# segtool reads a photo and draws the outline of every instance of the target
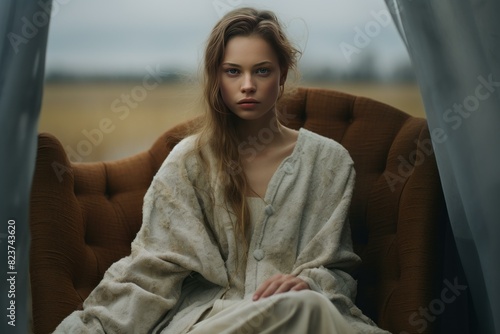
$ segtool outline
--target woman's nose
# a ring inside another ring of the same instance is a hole
[[[245,75],[244,74],[243,81],[241,87],[241,91],[245,93],[249,92],[253,92],[256,89],[254,81],[251,75],[249,74]]]

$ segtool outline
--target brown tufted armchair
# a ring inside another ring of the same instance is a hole
[[[355,275],[358,280],[357,305],[381,327],[395,333],[429,333],[436,332],[436,323],[427,323],[424,332],[411,319],[421,307],[426,306],[438,292],[442,257],[438,239],[440,231],[439,215],[443,205],[441,189],[426,122],[379,102],[330,90],[299,88],[294,97],[285,102],[288,126],[295,128],[303,127],[336,140],[348,149],[355,163],[357,177],[350,217],[355,250],[364,261]],[[78,307],[98,283],[106,270],[112,263],[129,254],[131,243],[141,225],[142,200],[153,176],[174,145],[185,135],[186,123],[168,131],[157,140],[150,150],[119,161],[91,163],[70,163],[61,144],[52,135],[40,134],[31,201],[31,274],[34,328],[36,333],[50,333],[62,319]]]

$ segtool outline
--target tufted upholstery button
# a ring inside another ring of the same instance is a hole
[[[274,214],[274,209],[271,204],[268,204],[265,208],[265,214],[268,216],[270,216]]]
[[[264,257],[264,251],[261,249],[257,249],[255,250],[254,250],[253,254],[254,258],[258,261],[262,260]]]

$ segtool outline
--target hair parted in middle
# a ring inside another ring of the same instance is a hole
[[[241,160],[238,148],[239,140],[236,131],[237,117],[224,103],[220,89],[220,71],[225,52],[226,45],[230,39],[237,36],[250,37],[256,36],[265,40],[276,53],[281,73],[280,92],[278,99],[282,98],[286,78],[290,70],[296,70],[298,56],[300,53],[288,40],[278,19],[273,12],[265,10],[258,10],[251,8],[238,8],[227,13],[214,27],[207,41],[205,51],[203,68],[204,72],[203,95],[206,109],[206,113],[199,123],[197,149],[203,161],[201,154],[201,147],[208,144],[217,162],[217,174],[224,190],[225,202],[229,204],[229,209],[236,216],[235,229],[246,241],[246,230],[249,223],[249,215],[245,199],[248,189],[247,179],[241,168]]]

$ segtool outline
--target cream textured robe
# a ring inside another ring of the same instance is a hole
[[[85,301],[83,311],[75,311],[58,326],[55,333],[185,333],[217,299],[234,300],[249,299],[263,281],[275,273],[291,273],[305,280],[312,289],[326,296],[353,327],[363,333],[383,333],[353,303],[357,284],[347,272],[360,261],[353,252],[347,216],[353,190],[355,174],[352,161],[348,153],[339,143],[301,128],[293,153],[282,162],[270,181],[264,200],[268,203],[261,217],[257,219],[247,258],[241,250],[243,241],[236,239],[231,219],[222,200],[221,188],[213,175],[208,175],[191,151],[196,138],[189,137],[181,141],[171,152],[156,175],[145,196],[143,210],[143,224],[132,244],[131,255],[120,260],[111,266],[100,283]],[[204,154],[209,164],[214,162],[207,149]],[[213,200],[205,190],[215,188]]]

